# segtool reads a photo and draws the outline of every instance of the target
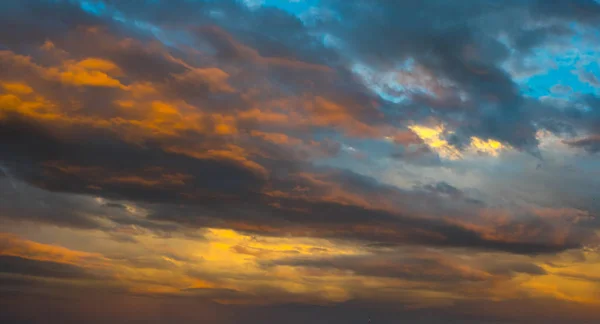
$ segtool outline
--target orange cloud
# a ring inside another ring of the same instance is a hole
[[[77,265],[84,263],[95,262],[104,262],[103,256],[99,254],[72,250],[60,246],[43,244],[20,238],[18,236],[6,233],[0,233],[0,255],[7,255],[43,261],[48,261],[66,263]]]
[[[33,92],[32,88],[26,84],[17,82],[11,83],[13,82],[3,82],[2,85],[6,92],[18,95],[25,95],[29,94]]]
[[[45,77],[52,79],[58,80],[66,84],[76,86],[114,87],[125,89],[124,85],[113,77],[121,75],[120,69],[113,63],[103,59],[93,58],[89,58],[78,62],[70,60],[65,61],[61,68],[53,67],[46,69],[38,67]]]
[[[207,85],[210,91],[215,92],[233,92],[236,90],[226,82],[229,78],[229,74],[222,70],[217,68],[193,68],[181,74],[175,74],[174,76],[177,81],[187,83],[191,85]]]
[[[264,167],[248,158],[248,153],[241,147],[234,145],[229,145],[222,149],[197,150],[173,146],[169,147],[165,147],[165,150],[171,152],[181,154],[200,159],[207,159],[226,160],[237,163],[251,170],[264,177],[267,177],[269,173]]]
[[[245,120],[255,120],[262,123],[269,124],[275,124],[284,125],[289,122],[290,118],[287,114],[276,112],[272,112],[260,109],[255,108],[249,110],[243,111],[238,114],[238,118]]]
[[[114,75],[122,75],[121,69],[117,65],[110,61],[104,59],[98,58],[88,58],[75,63],[76,66],[86,70],[95,70],[107,73]]]
[[[299,145],[303,142],[301,140],[291,137],[285,134],[280,133],[264,132],[252,130],[251,133],[252,136],[261,138],[265,140],[276,144],[289,145]]]
[[[316,97],[314,101],[305,102],[305,108],[311,113],[308,117],[311,124],[312,125],[324,127],[335,127],[340,128],[346,132],[349,136],[366,137],[370,137],[372,138],[381,136],[380,130],[375,127],[366,124],[356,119],[354,115],[349,112],[345,107],[339,104],[322,97]]]

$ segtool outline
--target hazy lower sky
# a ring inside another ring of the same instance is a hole
[[[425,1],[383,0],[6,0],[0,2],[0,323],[218,323],[366,323],[370,316],[373,323],[594,323],[600,322],[600,102],[600,2],[592,0],[429,0]]]

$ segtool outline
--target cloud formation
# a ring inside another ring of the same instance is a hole
[[[556,306],[577,310],[582,322],[597,319],[598,232],[598,153],[600,149],[600,99],[597,29],[600,7],[597,1],[463,1],[430,0],[417,3],[406,1],[199,1],[25,0],[0,4],[0,239],[0,278],[8,287],[0,290],[3,301],[16,292],[23,296],[6,303],[18,306],[29,295],[42,305],[46,295],[73,300],[97,291],[99,301],[120,298],[149,311],[161,304],[169,311],[158,320],[190,322],[197,318],[174,304],[196,303],[214,311],[214,323],[258,322],[270,316],[285,318],[307,311],[303,320],[341,322],[352,309],[382,314],[381,322],[394,319],[455,320],[527,322]],[[92,319],[91,300],[81,300],[82,313],[61,315],[61,302],[52,303],[53,321]],[[143,320],[119,305],[115,321]],[[23,306],[8,314],[8,322],[20,322]],[[516,305],[531,311],[508,316],[505,310]],[[227,317],[231,309],[245,315]],[[557,319],[570,316],[556,311]]]

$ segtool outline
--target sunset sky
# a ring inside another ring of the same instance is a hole
[[[600,1],[594,0],[60,0],[0,0],[0,323],[29,323],[170,323],[291,323],[388,323],[600,323]]]

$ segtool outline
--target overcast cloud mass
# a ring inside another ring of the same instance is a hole
[[[600,322],[600,9],[600,0],[428,0],[424,1],[358,0],[7,0],[0,3],[0,323],[367,323],[369,316],[373,323],[594,323]]]

